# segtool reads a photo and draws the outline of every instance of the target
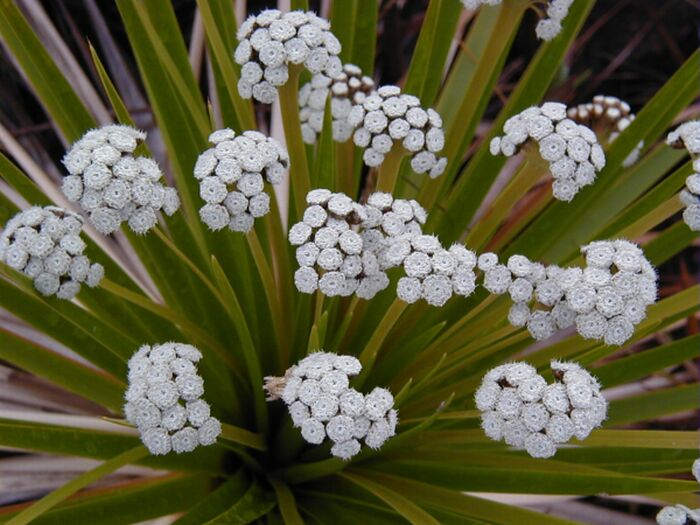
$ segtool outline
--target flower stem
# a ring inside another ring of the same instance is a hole
[[[383,163],[380,166],[378,172],[377,191],[393,193],[400,171],[401,163],[406,152],[400,145],[395,145],[385,158]]]
[[[518,202],[547,171],[546,162],[541,159],[536,151],[531,151],[520,168],[493,201],[485,215],[469,233],[465,240],[466,244],[476,250],[481,249],[496,231],[508,214],[512,211],[514,203]]]
[[[305,146],[301,134],[301,127],[298,108],[298,87],[299,77],[302,70],[302,66],[289,66],[289,79],[285,85],[281,86],[278,90],[286,143],[290,157],[290,185],[292,190],[295,212],[298,216],[304,208],[305,197],[309,190],[311,185]]]

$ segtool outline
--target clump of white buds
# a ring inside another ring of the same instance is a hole
[[[696,524],[700,524],[700,509],[692,509],[680,504],[663,507],[656,517],[657,525],[688,525],[692,519]]]
[[[308,144],[314,144],[323,127],[324,115],[327,98],[330,92],[331,98],[332,130],[334,140],[338,142],[344,142],[350,139],[355,128],[348,123],[347,118],[353,105],[361,104],[368,95],[373,94],[375,85],[373,79],[362,74],[362,70],[354,64],[345,64],[341,73],[334,78],[330,78],[321,73],[314,75],[311,81],[301,88],[299,94],[299,113],[303,140]]]
[[[313,74],[322,73],[331,78],[337,76],[342,70],[342,64],[338,56],[341,50],[341,45],[337,38],[330,32],[330,23],[312,12],[294,11],[283,13],[278,10],[264,10],[258,14],[249,16],[238,29],[237,36],[239,43],[234,54],[235,61],[242,66],[238,89],[239,94],[246,99],[253,98],[268,105],[274,102],[277,92],[277,88],[286,84],[289,79],[289,67],[302,65]]]
[[[558,445],[568,442],[573,436],[582,441],[605,420],[607,412],[607,402],[600,392],[600,385],[592,375],[576,363],[552,361],[551,366],[556,381],[550,384],[528,363],[510,363],[498,366],[487,373],[475,395],[476,408],[482,413],[481,426],[488,438],[501,441],[517,449],[524,449],[533,458],[549,458],[555,454]]]
[[[305,441],[318,446],[328,437],[333,443],[331,454],[347,461],[361,451],[360,438],[372,449],[379,449],[395,432],[398,421],[398,413],[394,407],[394,398],[387,389],[376,387],[366,396],[349,386],[350,378],[359,374],[363,366],[356,357],[319,351],[311,354],[289,369],[283,377],[266,377],[264,387],[268,394],[268,400],[282,399],[287,406],[294,427],[299,428]]]
[[[595,133],[585,125],[579,124],[567,117],[567,107],[562,103],[548,102],[539,107],[531,107],[508,119],[504,125],[505,136],[494,137],[490,144],[490,150],[493,155],[502,154],[509,157],[515,155],[523,144],[533,141],[537,144],[539,155],[548,162],[550,171],[554,179],[553,186],[553,196],[559,200],[570,202],[582,188],[595,182],[596,174],[604,168],[606,161],[604,152]]]
[[[587,266],[583,269],[575,267],[563,268],[553,265],[547,267],[530,261],[522,255],[514,255],[509,259],[507,267],[499,265],[498,275],[489,279],[488,270],[485,277],[485,287],[494,293],[505,293],[504,289],[508,291],[514,303],[507,318],[513,326],[526,326],[536,340],[545,340],[557,331],[575,325],[577,332],[586,339],[603,340],[609,345],[622,345],[633,336],[635,326],[645,318],[647,306],[655,302],[657,293],[656,272],[639,247],[629,241],[616,240],[612,241],[597,241],[584,246],[581,250],[586,257]]]
[[[0,261],[31,278],[36,289],[44,296],[56,295],[60,299],[72,300],[81,289],[81,282],[91,287],[97,286],[104,275],[104,268],[98,263],[91,263],[87,256],[82,255],[86,245],[80,236],[84,220],[79,215],[58,207],[48,206],[43,208],[39,207],[32,207],[19,213],[10,219],[0,234]]]
[[[562,23],[568,14],[571,6],[574,0],[551,0],[548,5],[546,10],[547,18],[541,19],[536,27],[536,34],[539,39],[549,41],[555,38],[562,30]],[[461,0],[465,8],[473,11],[483,5],[488,5],[490,6],[502,4],[502,0]]]
[[[608,144],[614,142],[619,136],[635,119],[636,115],[632,113],[630,105],[626,102],[613,96],[596,95],[591,102],[567,109],[567,114],[569,118],[594,130],[598,138],[607,137]],[[623,162],[623,167],[628,167],[636,163],[639,157],[645,142],[641,141]]]
[[[173,451],[177,453],[190,452],[198,446],[213,445],[221,432],[221,425],[218,419],[210,415],[210,406],[202,397],[204,390],[204,380],[198,375],[196,363],[203,357],[193,345],[169,342],[153,346],[143,345],[128,361],[128,388],[125,394],[124,414],[127,420],[138,428],[143,443],[152,455],[162,455]]]
[[[683,213],[684,222],[694,231],[700,231],[700,121],[690,121],[683,124],[673,131],[669,133],[666,140],[669,145],[675,148],[685,148],[688,152],[693,160],[693,169],[694,173],[687,177],[685,187],[680,194],[680,199],[686,207]]]
[[[169,216],[178,210],[180,202],[177,192],[174,188],[164,186],[159,182],[162,176],[159,166],[152,158],[132,156],[138,144],[145,139],[146,133],[125,125],[108,125],[98,129],[90,130],[71,146],[62,161],[70,175],[63,178],[62,191],[69,201],[78,203],[89,216],[90,221],[100,233],[107,235],[117,230],[123,222],[127,221],[130,228],[137,234],[145,234],[157,224],[157,212],[162,209]]]
[[[354,105],[347,116],[347,123],[354,128],[353,140],[358,147],[365,148],[363,156],[364,163],[370,167],[377,167],[382,164],[386,156],[396,144],[411,155],[411,168],[418,174],[428,173],[432,179],[444,173],[447,162],[447,158],[435,156],[444,148],[445,139],[440,115],[432,109],[422,109],[420,100],[415,96],[401,93],[400,87],[388,85],[380,87],[377,92],[365,97],[362,102]]]
[[[213,147],[202,153],[197,160],[194,169],[194,176],[199,180],[201,197],[206,203],[199,211],[201,220],[212,230],[217,231],[228,226],[232,231],[247,232],[253,228],[254,219],[266,215],[270,209],[270,195],[264,191],[264,182],[279,184],[289,166],[289,157],[287,151],[279,142],[256,131],[245,131],[241,136],[236,136],[234,131],[226,128],[213,132],[208,138]]]
[[[288,234],[289,241],[293,246],[297,246],[296,257],[300,267],[295,273],[295,285],[301,293],[313,293],[318,289],[327,296],[348,296],[354,293],[363,298],[369,299],[388,286],[389,280],[385,273],[380,270],[376,254],[372,250],[366,249],[364,240],[359,230],[367,215],[364,206],[356,203],[344,193],[333,193],[326,189],[315,189],[308,193],[306,199],[308,206],[304,212],[302,220],[291,227]]]

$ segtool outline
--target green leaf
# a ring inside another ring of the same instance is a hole
[[[273,477],[268,478],[274,489],[277,497],[278,507],[284,521],[285,525],[303,525],[304,523],[298,511],[294,495],[287,485],[283,482]]]
[[[95,525],[122,525],[126,523],[136,523],[181,511],[191,507],[207,494],[211,483],[210,478],[202,475],[170,475],[151,478],[143,478],[132,482],[111,486],[107,492],[101,488],[84,491],[41,516],[37,517],[32,523],[38,525],[63,525],[83,522],[86,516],[90,516],[90,524]],[[11,512],[17,507],[8,507],[0,511],[0,523],[4,523],[17,512]]]
[[[343,63],[351,63],[360,67],[369,77],[374,69],[376,31],[378,11],[378,0],[336,0],[332,2],[330,19],[332,31],[342,44],[342,50],[340,56]]]
[[[227,510],[210,520],[206,522],[206,525],[242,525],[250,523],[260,518],[268,513],[275,506],[276,502],[274,495],[264,489],[258,482],[253,481],[247,491]]]
[[[73,360],[62,356],[34,342],[15,334],[0,327],[0,358],[38,376],[46,379],[58,385],[87,399],[102,405],[116,413],[121,410],[125,385],[109,376]]]
[[[676,387],[661,389],[631,397],[613,401],[610,403],[607,420],[604,426],[616,426],[638,422],[689,410],[697,410],[700,406],[700,385],[693,383]]]
[[[627,357],[612,362],[592,370],[601,383],[606,388],[632,382],[660,371],[666,368],[700,356],[700,335],[695,335],[637,353]]]
[[[136,436],[117,433],[81,429],[63,426],[37,423],[0,418],[0,445],[25,450],[30,450],[60,455],[66,455],[102,459],[108,459],[137,446],[139,441]],[[175,470],[202,472],[218,474],[223,472],[222,457],[224,452],[217,446],[201,447],[192,453],[148,458],[139,463],[156,468],[169,468]]]
[[[95,121],[50,56],[14,1],[10,0],[0,0],[0,34],[4,42],[24,73],[33,90],[67,142],[73,142],[88,129],[95,126]]]
[[[215,518],[222,512],[229,507],[231,501],[236,501],[240,499],[248,488],[250,484],[243,469],[239,469],[235,474],[224,482],[219,487],[193,506],[181,517],[175,521],[173,525],[199,525]]]
[[[399,494],[409,494],[424,505],[454,512],[463,517],[474,518],[497,524],[510,525],[558,525],[573,524],[573,522],[526,509],[513,505],[507,505],[449,490],[417,481],[379,473],[363,469],[363,475],[381,485],[390,488]]]
[[[353,482],[364,489],[372,493],[394,509],[409,522],[414,525],[439,525],[438,521],[411,501],[403,496],[399,493],[387,488],[385,485],[375,482],[359,473],[356,469],[351,472],[343,472],[338,475]]]
[[[97,467],[78,476],[42,498],[18,514],[9,521],[7,525],[25,525],[43,514],[81,489],[95,482],[122,467],[141,460],[148,455],[148,451],[142,444],[115,456]]]

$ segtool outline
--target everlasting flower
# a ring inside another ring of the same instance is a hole
[[[299,94],[299,112],[303,139],[308,144],[314,144],[323,126],[325,105],[329,92],[331,97],[331,107],[333,139],[338,142],[344,142],[350,139],[356,127],[349,125],[347,118],[353,106],[362,104],[366,97],[375,93],[374,82],[370,77],[363,75],[361,69],[353,64],[345,64],[341,73],[331,79],[320,72],[313,76],[312,80],[301,88]]]
[[[270,197],[264,190],[264,181],[278,185],[289,166],[289,158],[286,149],[275,140],[255,131],[247,131],[238,137],[229,127],[215,131],[210,135],[209,140],[213,147],[202,153],[198,158],[194,168],[194,175],[200,182],[200,196],[207,203],[199,210],[200,218],[209,228],[215,231],[227,227],[232,231],[247,232],[253,228],[254,219],[266,215],[270,208]]]
[[[0,234],[0,261],[32,278],[35,288],[44,296],[56,295],[60,299],[72,300],[80,290],[82,282],[91,287],[97,286],[104,275],[104,269],[99,263],[93,263],[82,253],[86,245],[80,236],[83,220],[79,215],[58,207],[48,206],[43,208],[33,207],[19,213],[9,220]]]
[[[548,102],[538,107],[531,107],[505,121],[504,129],[505,135],[494,137],[490,144],[490,150],[493,155],[503,154],[508,157],[516,154],[521,146],[530,141],[534,141],[542,158],[549,162],[550,171],[554,179],[553,194],[556,199],[569,202],[581,188],[594,182],[596,173],[605,167],[605,155],[595,133],[585,125],[577,123],[567,117],[567,109],[564,104]]]
[[[177,190],[160,184],[162,173],[156,162],[149,158],[132,156],[137,145],[145,139],[146,133],[125,125],[108,125],[98,129],[90,130],[74,143],[63,158],[63,163],[70,175],[63,179],[62,190],[68,200],[79,204],[99,232],[106,235],[115,232],[125,220],[136,234],[145,234],[157,224],[157,212],[162,209],[168,216],[174,214],[180,206]]]
[[[646,317],[646,307],[656,301],[656,273],[640,249],[632,243],[622,240],[612,241],[597,241],[584,246],[581,250],[586,259],[587,268],[561,268],[555,265],[548,266],[541,277],[538,265],[531,263],[523,256],[511,257],[508,267],[497,264],[497,258],[487,257],[493,254],[482,254],[480,261],[485,268],[484,286],[493,293],[505,293],[506,286],[514,302],[508,316],[509,322],[516,327],[526,326],[535,340],[543,340],[554,334],[556,330],[575,326],[578,333],[586,339],[604,340],[608,345],[622,345],[633,335],[634,327]],[[511,282],[513,270],[520,275]],[[532,311],[530,305],[535,299],[538,304]]]
[[[152,346],[144,345],[130,358],[128,377],[129,385],[125,395],[124,413],[127,420],[138,428],[143,443],[153,455],[166,454],[172,450],[178,453],[193,451],[197,446],[213,445],[221,431],[220,421],[210,415],[210,406],[201,397],[204,391],[202,378],[197,374],[196,364],[202,357],[199,351],[191,345],[170,342]]]
[[[283,378],[266,377],[264,387],[268,394],[268,400],[282,399],[287,406],[294,426],[300,429],[302,436],[308,443],[319,445],[328,437],[333,443],[331,454],[347,461],[360,452],[361,445],[358,439],[363,439],[366,445],[374,449],[380,448],[386,440],[395,435],[398,412],[393,408],[394,398],[388,390],[377,387],[366,396],[349,386],[350,378],[361,372],[361,363],[354,357],[320,351],[311,354],[289,369]]]
[[[622,131],[626,129],[636,117],[631,111],[630,105],[619,98],[611,96],[596,95],[591,102],[573,107],[568,109],[567,114],[569,118],[594,130],[597,137],[607,137],[608,144],[614,142]],[[642,140],[623,162],[623,166],[628,167],[637,162],[644,144]]]
[[[438,113],[432,109],[423,109],[419,99],[412,95],[402,94],[400,88],[390,85],[380,87],[376,92],[364,97],[362,102],[353,105],[347,116],[347,123],[354,129],[353,140],[358,147],[365,148],[363,159],[366,165],[376,168],[383,163],[386,154],[398,143],[411,154],[411,167],[418,174],[428,173],[432,179],[443,173],[446,167],[447,158],[435,156],[444,148],[444,136],[442,119]]]
[[[367,216],[366,208],[354,202],[344,193],[333,193],[325,189],[317,189],[309,192],[306,199],[308,206],[304,212],[302,220],[291,227],[288,234],[289,241],[293,246],[297,246],[296,257],[300,267],[295,274],[295,286],[303,293],[312,293],[318,289],[327,296],[348,296],[355,293],[360,297],[369,299],[388,286],[389,280],[385,273],[380,270],[376,253],[367,246],[359,230]]]
[[[241,65],[241,75],[238,85],[239,94],[246,99],[253,97],[260,102],[270,104],[274,102],[278,88],[289,80],[289,68],[302,64],[312,74],[324,73],[327,77],[334,78],[342,72],[342,64],[338,56],[341,50],[340,42],[330,31],[330,23],[311,12],[294,11],[286,13],[275,10],[265,10],[258,14],[249,16],[238,30],[237,37],[239,43],[234,54],[235,61]]]
[[[687,177],[685,187],[680,194],[680,199],[686,207],[683,213],[684,222],[694,231],[700,231],[700,121],[690,121],[681,125],[667,136],[667,143],[673,147],[678,148],[685,148],[694,160],[693,165],[694,173]]]
[[[679,504],[674,506],[669,506],[663,507],[656,517],[657,525],[687,525],[691,519],[696,523],[700,523],[700,509],[693,510]]]
[[[532,366],[526,363],[509,363],[495,368],[487,373],[475,395],[475,405],[482,414],[482,428],[487,436],[496,441],[504,440],[508,445],[525,450],[534,458],[550,458],[556,453],[557,444],[566,443],[574,436],[580,440],[585,439],[593,429],[599,426],[606,417],[607,403],[600,393],[600,386],[594,377],[576,363],[552,361],[551,366],[556,381],[548,385]]]

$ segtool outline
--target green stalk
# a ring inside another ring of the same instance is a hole
[[[393,193],[395,187],[398,179],[403,158],[406,152],[400,144],[396,144],[387,155],[378,170],[377,191]]]
[[[494,200],[491,204],[486,214],[470,232],[466,237],[465,244],[479,251],[495,232],[512,209],[513,204],[519,201],[537,182],[547,170],[547,164],[539,155],[537,151],[530,149],[524,162],[520,168]]]
[[[445,130],[446,142],[442,155],[448,158],[447,172],[441,176],[438,184],[424,184],[418,199],[426,209],[432,208],[438,197],[444,189],[448,188],[456,176],[463,155],[472,138],[480,117],[492,95],[492,89],[515,35],[528,2],[520,1],[512,3],[506,2],[499,7],[500,11],[494,27],[499,28],[491,33],[468,86],[463,95],[461,104],[456,111],[452,126]]]
[[[301,134],[301,127],[298,108],[298,89],[299,77],[303,67],[299,65],[289,65],[289,79],[286,84],[280,87],[278,91],[286,143],[290,157],[290,184],[296,214],[300,214],[305,207],[305,197],[311,187],[310,178],[305,146]]]
[[[6,525],[24,525],[31,522],[85,487],[126,465],[134,463],[148,456],[148,452],[144,446],[140,445],[102,463],[97,467],[84,473],[45,496],[8,521]]]

